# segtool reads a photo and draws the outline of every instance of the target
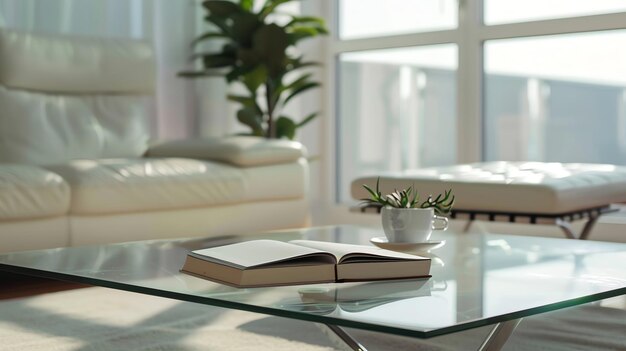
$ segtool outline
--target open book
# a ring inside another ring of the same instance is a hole
[[[181,271],[200,277],[238,287],[247,287],[306,284],[330,282],[417,278],[429,276],[431,259],[423,257],[366,246],[304,240],[296,240],[285,242],[270,240],[254,240],[229,245],[193,251],[189,253]]]

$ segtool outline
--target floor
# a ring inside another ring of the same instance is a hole
[[[47,293],[75,289],[87,287],[85,285],[41,278],[31,277],[10,273],[0,272],[0,300],[12,299],[37,295]]]

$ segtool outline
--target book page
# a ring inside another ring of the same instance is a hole
[[[294,261],[294,265],[300,265],[320,263],[335,263],[336,261],[333,256],[328,253],[318,249],[301,246],[279,241],[271,240],[253,240],[222,246],[192,251],[189,255],[204,260],[222,264],[236,268],[243,269],[273,264],[282,265],[286,265],[290,261]]]
[[[386,250],[371,246],[338,243],[317,241],[305,240],[293,240],[288,243],[291,243],[305,247],[328,252],[334,255],[339,263],[349,260],[354,262],[361,261],[368,262],[366,261],[405,260],[426,260],[426,258],[409,254]]]

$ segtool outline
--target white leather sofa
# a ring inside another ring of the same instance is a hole
[[[235,137],[173,141],[149,146],[155,84],[155,66],[151,45],[137,41],[68,37],[34,34],[3,30],[0,34],[0,252],[149,239],[247,233],[263,230],[304,226],[308,221],[307,180],[308,172],[304,148],[297,142],[246,137]]]

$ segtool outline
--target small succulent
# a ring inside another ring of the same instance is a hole
[[[413,186],[403,190],[396,190],[390,194],[384,195],[380,192],[379,187],[380,178],[378,178],[376,184],[376,189],[375,191],[365,184],[363,186],[371,196],[371,198],[361,199],[363,207],[374,207],[381,208],[386,206],[396,208],[433,208],[438,215],[447,215],[451,210],[454,203],[455,197],[452,193],[452,189],[445,191],[444,194],[439,194],[434,198],[430,194],[427,199],[421,203],[419,201],[419,195]]]

